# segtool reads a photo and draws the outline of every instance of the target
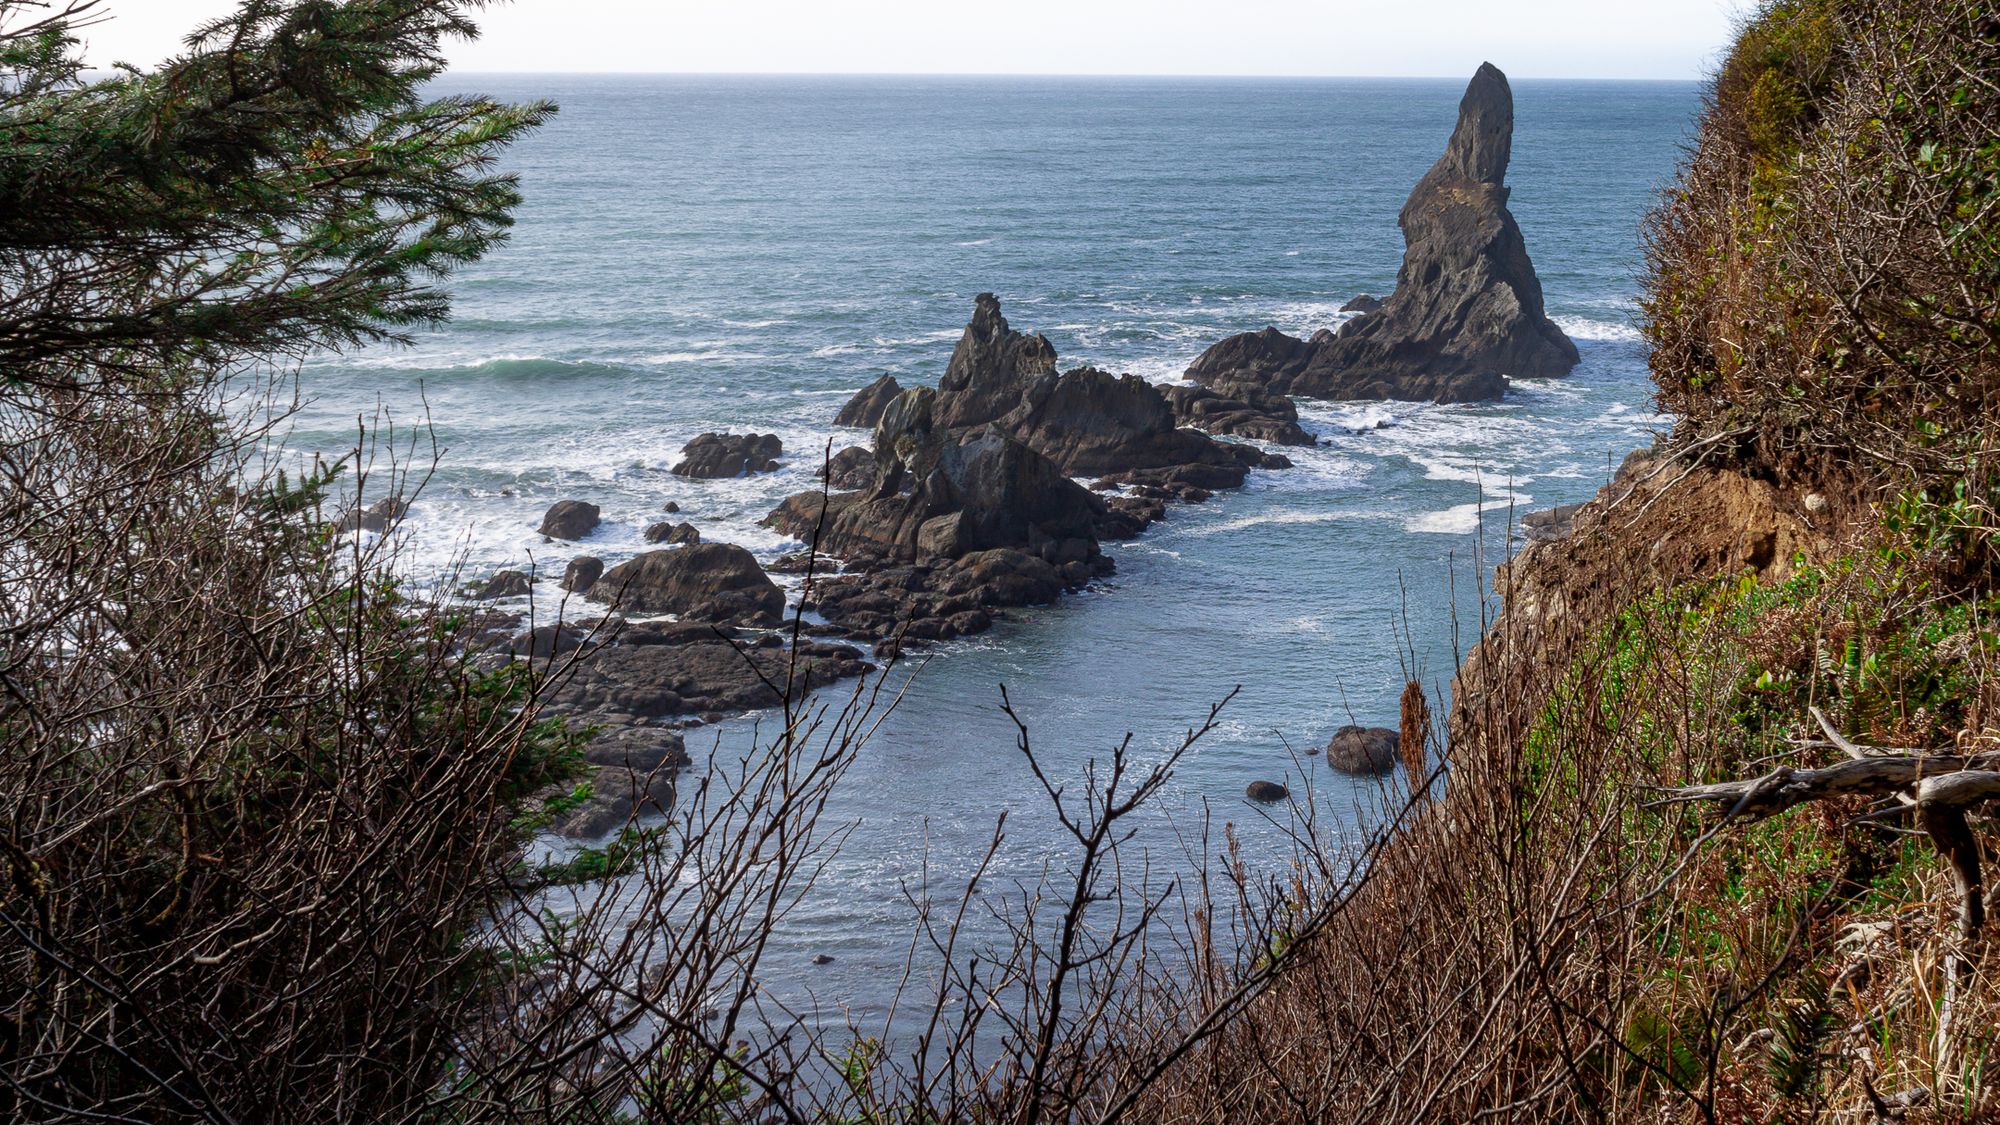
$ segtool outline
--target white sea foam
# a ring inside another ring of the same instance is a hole
[[[1603,320],[1572,316],[1558,316],[1550,318],[1567,335],[1573,339],[1595,341],[1636,342],[1643,341],[1643,336],[1637,327],[1628,322]]]

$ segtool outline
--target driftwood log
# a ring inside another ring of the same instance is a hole
[[[1960,898],[1957,921],[1961,955],[1952,963],[1955,970],[1975,956],[1984,922],[1983,884],[1978,845],[1967,822],[1966,809],[2000,797],[2000,750],[1966,755],[1933,751],[1888,749],[1858,745],[1840,735],[1820,709],[1809,709],[1828,739],[1824,744],[1839,749],[1848,759],[1822,768],[1781,767],[1761,777],[1671,789],[1653,805],[1707,801],[1725,809],[1723,823],[1749,823],[1766,819],[1804,803],[1851,795],[1893,799],[1914,808],[1919,823],[1950,866]]]

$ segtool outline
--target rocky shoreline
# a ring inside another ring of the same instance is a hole
[[[824,487],[787,496],[762,522],[808,548],[764,566],[741,545],[705,542],[692,522],[656,521],[644,532],[651,549],[611,566],[590,555],[570,560],[561,587],[606,612],[595,620],[542,623],[488,611],[471,641],[493,660],[538,659],[561,668],[547,706],[599,730],[591,749],[597,795],[557,830],[593,836],[644,801],[662,805],[687,754],[675,729],[773,705],[871,670],[917,646],[981,634],[1016,608],[1049,604],[1116,572],[1104,543],[1134,538],[1179,505],[1243,486],[1251,472],[1292,466],[1280,449],[1315,444],[1290,396],[1471,401],[1500,397],[1509,375],[1565,374],[1576,361],[1575,347],[1543,316],[1540,288],[1504,200],[1513,110],[1505,78],[1488,65],[1470,83],[1447,152],[1413,192],[1400,219],[1409,245],[1396,290],[1385,301],[1356,297],[1357,318],[1303,342],[1270,328],[1218,342],[1188,368],[1188,383],[1162,386],[1084,365],[1063,370],[1050,340],[1011,328],[994,294],[980,294],[938,385],[905,387],[886,374],[861,389],[835,414],[835,425],[869,431],[869,438],[828,455],[818,473]],[[777,434],[703,433],[687,443],[674,475],[715,481],[775,471],[786,454]],[[1390,731],[1354,729],[1337,733],[1328,760],[1348,772],[1380,772]],[[569,499],[551,506],[538,529],[551,540],[581,541],[601,522],[597,506]],[[466,592],[474,601],[518,596],[532,589],[532,574],[508,569]],[[349,523],[374,531],[401,517],[400,507],[354,514]],[[770,574],[805,574],[793,599]]]

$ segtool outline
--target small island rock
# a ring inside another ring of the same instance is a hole
[[[578,500],[563,500],[557,502],[548,509],[539,528],[540,533],[553,539],[576,540],[586,536],[597,527],[600,521],[600,510],[598,505]]]

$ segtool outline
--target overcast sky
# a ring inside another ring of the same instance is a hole
[[[453,49],[454,69],[466,72],[652,72],[1426,76],[1459,77],[1489,59],[1515,77],[1697,78],[1711,66],[1745,0],[1189,0],[753,0],[515,0],[483,14],[484,38]],[[233,0],[107,0],[112,19],[84,32],[91,65],[122,61],[146,66],[170,54],[192,25],[234,8]]]

